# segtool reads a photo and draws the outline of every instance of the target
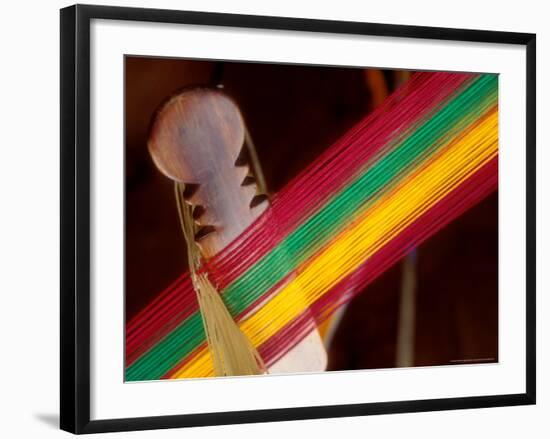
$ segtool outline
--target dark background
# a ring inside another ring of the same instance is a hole
[[[172,183],[156,169],[149,155],[146,144],[149,124],[157,107],[179,88],[196,85],[223,85],[225,91],[238,103],[256,147],[269,192],[275,192],[377,105],[407,76],[408,72],[307,66],[126,57],[125,97],[126,121],[126,318],[130,319],[186,269],[185,245],[177,218]],[[414,355],[414,365],[450,364],[453,360],[498,361],[498,198],[495,193],[416,249],[416,317]],[[395,366],[399,302],[402,278],[402,266],[398,263],[353,300],[342,317],[329,351],[329,369],[334,370]]]

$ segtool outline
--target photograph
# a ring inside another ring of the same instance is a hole
[[[418,71],[379,68],[124,55],[124,242],[125,382],[234,376],[312,373],[427,366],[459,367],[499,361],[498,279],[499,261],[498,220],[499,74],[478,72]]]

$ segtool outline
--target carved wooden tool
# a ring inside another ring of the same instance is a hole
[[[245,163],[236,164],[245,142],[245,125],[241,114],[235,103],[218,89],[196,88],[182,92],[168,101],[156,116],[149,139],[149,149],[156,166],[171,179],[185,184],[186,189],[184,194],[187,202],[194,206],[194,219],[200,227],[195,238],[204,258],[209,259],[223,249],[251,224],[269,206],[266,197],[258,196],[256,183],[250,176],[249,166]],[[273,373],[317,371],[325,370],[327,362],[326,352],[318,332],[314,331],[268,370]]]

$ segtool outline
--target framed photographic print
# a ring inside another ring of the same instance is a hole
[[[515,405],[535,403],[535,34],[193,12],[77,5],[61,10],[61,428],[74,433],[84,433]]]

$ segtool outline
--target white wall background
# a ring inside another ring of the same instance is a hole
[[[59,437],[67,434],[57,430],[58,414],[58,386],[59,190],[59,85],[59,8],[71,4],[63,1],[31,1],[2,3],[0,33],[1,60],[0,69],[0,304],[0,430],[3,437]],[[115,434],[108,437],[173,437],[210,438],[239,436],[243,438],[271,438],[313,436],[324,438],[365,437],[450,438],[517,437],[550,438],[550,382],[545,372],[549,366],[548,345],[550,326],[542,317],[550,311],[545,295],[550,287],[550,234],[543,225],[550,222],[550,172],[545,172],[550,163],[550,153],[541,146],[549,141],[550,89],[545,78],[550,78],[550,16],[543,0],[526,0],[507,5],[502,1],[461,0],[457,2],[398,0],[368,3],[355,0],[324,1],[274,0],[221,0],[93,1],[89,3],[286,16],[513,31],[537,33],[538,57],[538,245],[538,406],[308,421]]]

